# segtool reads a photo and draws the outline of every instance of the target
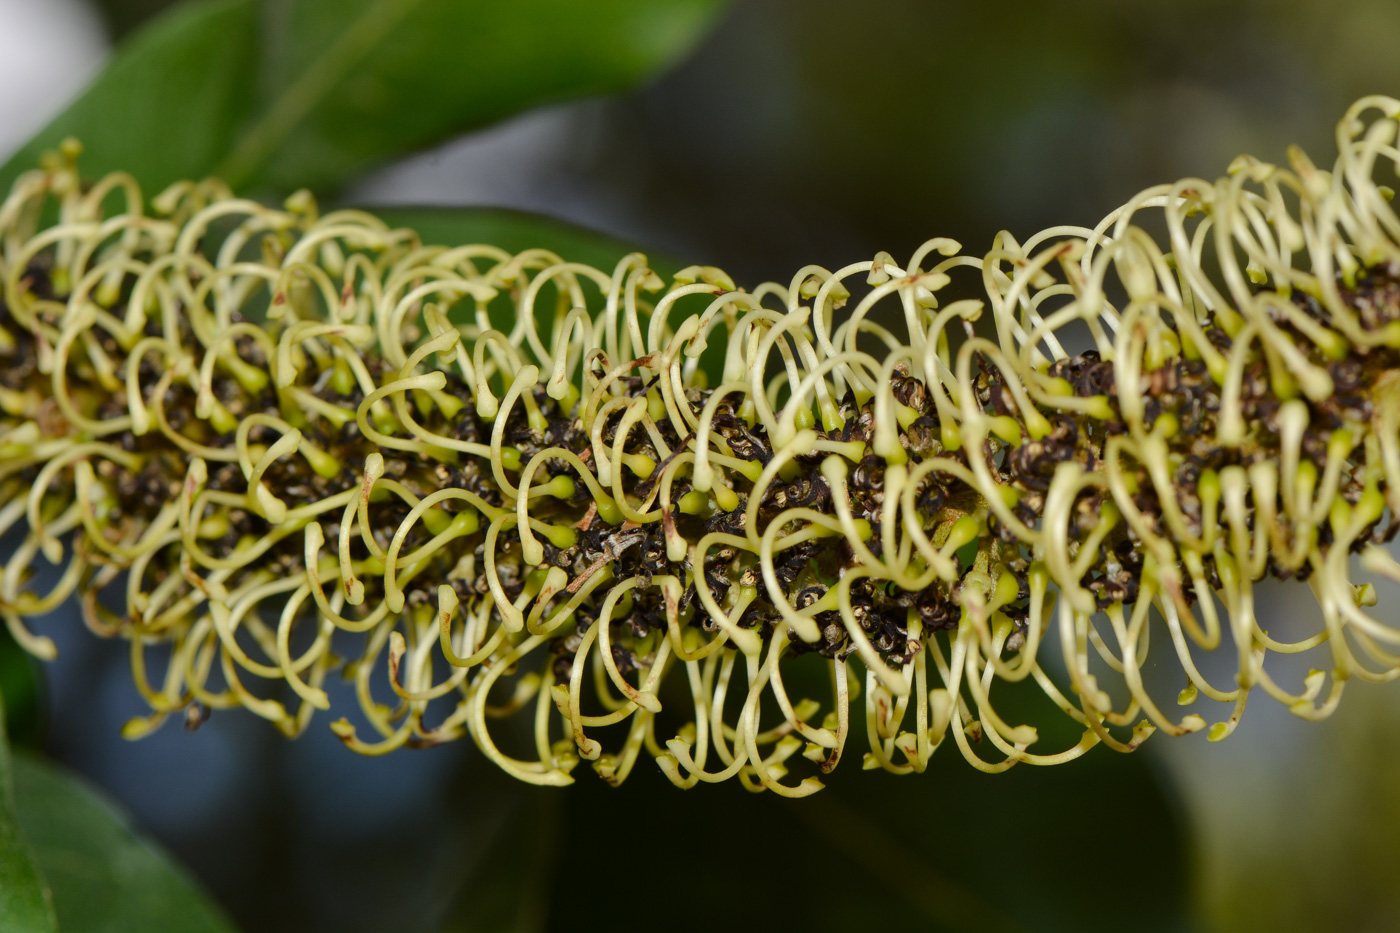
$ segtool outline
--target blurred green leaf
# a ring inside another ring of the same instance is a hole
[[[862,717],[854,717],[844,759],[820,793],[801,801],[745,792],[737,781],[678,790],[650,762],[640,761],[622,789],[607,787],[584,762],[574,773],[578,783],[564,791],[558,851],[546,886],[554,906],[547,917],[546,933],[664,926],[668,933],[714,933],[733,929],[790,930],[832,933],[869,928],[970,933],[1033,931],[1037,933],[1179,933],[1192,928],[1185,897],[1189,876],[1188,837],[1170,785],[1142,754],[1120,755],[1098,747],[1079,760],[1049,768],[1018,766],[999,776],[978,772],[965,761],[950,736],[922,774],[901,776],[860,769],[867,743]],[[792,696],[816,696],[829,687],[821,664],[783,672]],[[1011,721],[1020,721],[1018,708],[1046,702],[1033,682],[1000,687]],[[1052,743],[1073,742],[1079,730],[1070,722],[1066,728],[1041,730]],[[616,730],[589,731],[609,749],[621,739]],[[787,783],[810,772],[801,761]]]
[[[97,7],[103,18],[111,35],[120,38],[131,32],[151,18],[179,0],[92,0],[93,5]]]
[[[514,806],[504,808],[493,838],[461,883],[445,915],[440,933],[541,933],[550,914],[550,876],[557,853],[564,795],[553,788],[531,788],[515,795]]]
[[[131,171],[150,194],[179,179],[203,177],[235,143],[235,129],[252,115],[251,89],[257,79],[258,5],[254,0],[214,0],[181,6],[137,34],[114,58],[87,90],[0,169],[0,185],[7,191],[17,174],[35,167],[41,154],[73,135],[85,144],[84,171],[95,176],[118,170]]]
[[[691,48],[726,4],[723,0],[500,0],[291,0],[269,6],[271,28],[262,49],[264,65],[258,115],[217,170],[232,184],[287,190],[302,186],[326,190],[382,160],[546,102],[618,90],[665,66]]]
[[[233,926],[181,868],[165,854],[133,832],[125,816],[94,790],[59,767],[21,752],[14,756],[14,795],[19,823],[53,892],[53,900],[63,933],[232,933]]]
[[[542,103],[621,89],[670,63],[691,47],[725,5],[725,0],[477,0],[290,0],[263,4],[250,0],[201,0],[174,8],[138,33],[80,98],[9,161],[0,174],[4,187],[68,135],[85,142],[87,173],[129,170],[152,192],[180,179],[219,174],[237,187],[284,194],[302,186],[328,190],[375,164]]]
[[[511,252],[540,248],[551,250],[566,261],[586,263],[609,271],[625,256],[638,248],[619,239],[558,220],[515,210],[488,208],[372,208],[373,213],[392,226],[413,228],[425,244],[465,245],[476,243],[488,243]],[[661,275],[670,276],[681,267],[674,258],[647,251],[648,260]]]
[[[0,700],[0,933],[46,933],[57,929],[49,894],[32,853],[24,840],[15,812],[10,753],[4,731],[4,703]]]
[[[34,658],[20,646],[5,627],[0,627],[0,699],[3,699],[4,721],[0,725],[12,744],[22,747],[38,747],[41,736],[40,690],[41,682]]]

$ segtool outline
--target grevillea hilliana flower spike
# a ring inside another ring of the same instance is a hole
[[[645,749],[680,787],[738,777],[750,788],[802,795],[845,754],[853,703],[863,703],[868,767],[920,772],[947,737],[980,769],[1069,761],[1099,743],[1131,751],[1156,728],[1176,735],[1208,728],[1197,697],[1221,704],[1210,737],[1228,736],[1257,688],[1309,719],[1330,714],[1349,679],[1388,680],[1400,673],[1400,632],[1369,614],[1376,591],[1349,579],[1352,554],[1371,572],[1400,582],[1400,567],[1383,548],[1400,516],[1400,222],[1375,174],[1396,169],[1397,100],[1370,97],[1346,113],[1330,173],[1290,150],[1287,169],[1241,157],[1222,180],[1189,179],[1145,190],[1093,228],[1055,227],[1020,243],[1004,232],[983,257],[936,238],[899,265],[889,255],[742,291],[719,269],[691,266],[666,285],[636,253],[608,272],[540,250],[429,246],[361,211],[319,213],[303,194],[280,210],[233,197],[218,182],[176,184],[148,205],[128,175],[81,182],[73,146],[18,181],[0,212],[0,529],[12,545],[0,579],[0,615],[33,654],[52,657],[53,644],[29,625],[76,593],[90,629],[129,641],[134,682],[154,712],[126,728],[138,736],[172,713],[241,706],[295,735],[335,697],[357,697],[359,726],[342,717],[330,725],[349,747],[371,755],[470,736],[487,756],[524,781],[564,785],[581,758],[616,784]],[[1321,606],[1321,629],[1298,641],[1278,641],[1254,612],[1254,585],[1269,576],[1299,580]],[[1006,683],[1031,679],[1048,699],[1043,714],[1074,720],[1078,742],[1046,749],[1035,728],[998,711]],[[1308,651],[1326,658],[1321,670],[1285,678],[1270,657]],[[1204,677],[1197,660],[1227,650],[1237,659],[1229,682]],[[1143,679],[1147,664],[1178,670],[1168,702]],[[707,347],[724,356],[718,384],[709,388],[700,359]]]

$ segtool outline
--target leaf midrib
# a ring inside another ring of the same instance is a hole
[[[213,174],[237,188],[245,183],[315,107],[328,96],[353,67],[369,55],[382,37],[391,32],[406,15],[422,4],[423,0],[379,0],[353,19],[333,42],[319,55],[312,60],[307,67],[243,134],[233,149],[216,168]]]

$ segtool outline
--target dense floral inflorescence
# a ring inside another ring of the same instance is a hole
[[[304,195],[277,209],[233,197],[216,182],[176,185],[147,205],[129,176],[80,181],[72,147],[20,179],[0,211],[0,530],[8,543],[0,610],[14,636],[40,657],[54,649],[30,624],[76,594],[92,631],[129,640],[134,681],[154,711],[126,729],[137,736],[178,711],[194,726],[212,709],[241,706],[296,735],[316,712],[354,695],[360,713],[331,725],[348,746],[369,754],[471,736],[487,755],[523,780],[561,785],[581,758],[620,783],[644,748],[679,786],[728,778],[798,796],[821,787],[817,777],[785,781],[798,751],[825,772],[844,754],[852,704],[863,700],[868,767],[920,771],[947,736],[981,769],[1070,760],[1099,742],[1129,751],[1156,728],[1180,735],[1207,727],[1200,713],[1172,714],[1151,691],[1170,661],[1176,704],[1225,703],[1210,736],[1228,735],[1256,686],[1308,718],[1330,714],[1350,677],[1385,681],[1400,672],[1400,633],[1367,613],[1376,591],[1349,579],[1353,554],[1373,573],[1400,580],[1400,567],[1384,550],[1400,509],[1400,224],[1375,174],[1395,169],[1396,100],[1359,102],[1338,128],[1339,160],[1331,173],[1291,150],[1289,170],[1242,157],[1220,181],[1190,179],[1146,190],[1094,228],[1055,227],[1020,243],[1004,232],[983,257],[933,239],[900,266],[889,255],[744,291],[716,268],[689,267],[667,285],[634,253],[609,273],[539,250],[428,246],[362,212],[319,213]],[[1321,628],[1301,641],[1277,641],[1254,615],[1254,586],[1267,576],[1305,581],[1320,607]],[[1036,728],[999,715],[997,701],[1015,680],[1038,684],[1046,718],[1069,718],[1078,740],[1047,749]],[[1320,651],[1327,667],[1293,679],[1269,671],[1271,655]],[[1232,683],[1211,682],[1196,660],[1225,645],[1238,658]],[[1158,674],[1144,683],[1151,632]]]

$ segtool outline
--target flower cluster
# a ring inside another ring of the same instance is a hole
[[[470,736],[487,756],[524,781],[563,785],[584,758],[610,783],[623,781],[644,749],[680,787],[738,777],[750,788],[803,795],[844,756],[853,702],[864,701],[865,766],[920,772],[947,736],[982,770],[1067,761],[1099,743],[1131,751],[1156,728],[1178,735],[1207,728],[1200,713],[1171,714],[1143,679],[1148,657],[1175,665],[1181,707],[1203,695],[1224,705],[1210,737],[1229,735],[1256,686],[1309,719],[1331,713],[1350,677],[1384,681],[1400,674],[1400,633],[1369,614],[1376,592],[1349,579],[1352,554],[1370,571],[1400,581],[1400,566],[1383,549],[1400,516],[1400,222],[1375,174],[1396,169],[1398,101],[1373,97],[1356,104],[1338,127],[1339,159],[1330,173],[1290,150],[1288,169],[1241,157],[1219,181],[1189,179],[1145,190],[1093,228],[1055,227],[1022,242],[1003,232],[984,256],[932,239],[901,265],[888,255],[743,291],[717,268],[688,267],[668,285],[635,253],[607,272],[540,250],[429,246],[361,211],[321,213],[305,194],[277,209],[234,197],[217,182],[177,184],[147,204],[130,176],[81,181],[72,146],[21,178],[0,210],[0,531],[10,545],[0,578],[0,612],[17,640],[43,658],[54,646],[29,625],[76,594],[89,629],[129,641],[134,682],[154,711],[126,728],[137,736],[178,712],[193,726],[212,709],[241,706],[294,735],[337,696],[358,699],[358,718],[330,725],[349,747],[370,755]],[[1324,624],[1302,641],[1277,641],[1254,615],[1254,586],[1268,576],[1307,581]],[[1008,682],[1037,683],[1047,717],[1069,717],[1079,741],[1047,750],[1035,727],[997,712]],[[1316,650],[1329,661],[1294,684],[1271,671],[1270,656]],[[1196,662],[1217,649],[1238,659],[1232,683],[1211,683]]]

